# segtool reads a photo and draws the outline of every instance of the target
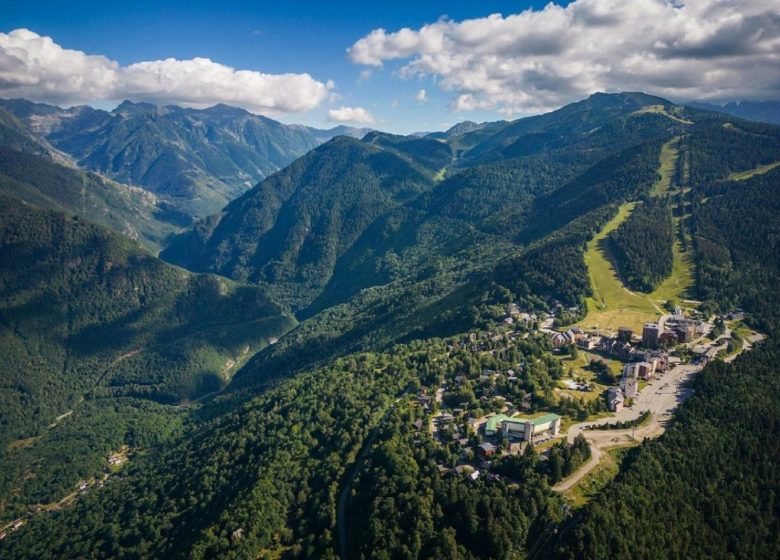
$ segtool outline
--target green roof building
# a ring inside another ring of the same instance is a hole
[[[559,415],[552,413],[546,413],[532,418],[514,417],[510,417],[503,414],[498,414],[490,417],[485,425],[485,436],[491,436],[496,434],[500,431],[507,437],[519,439],[523,441],[530,441],[532,438],[547,435],[554,436],[560,432],[561,418]]]

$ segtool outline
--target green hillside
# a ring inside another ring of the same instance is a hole
[[[47,456],[46,440],[63,438],[59,424],[81,423],[86,416],[96,423],[115,406],[140,399],[167,404],[184,403],[224,387],[246,359],[296,323],[256,288],[237,285],[223,278],[193,274],[171,267],[142,251],[134,242],[78,218],[39,209],[0,194],[0,346],[3,359],[0,363],[0,455],[5,465],[0,493],[2,504],[19,492],[25,499],[26,484],[15,478]],[[85,432],[67,436],[61,454],[81,469],[85,455],[95,461],[109,450],[104,440],[94,448],[83,449]],[[120,425],[104,436],[118,448],[129,432]],[[78,470],[67,470],[57,479],[76,483]],[[28,484],[37,487],[48,483],[43,475]],[[38,449],[22,449],[43,436]],[[136,403],[129,408],[156,408],[150,404]]]
[[[221,214],[210,217],[195,226],[191,232],[178,236],[162,254],[164,259],[193,270],[218,273],[237,280],[268,284],[274,296],[296,309],[305,307],[312,302],[328,282],[338,261],[375,221],[390,210],[433,186],[433,173],[394,149],[384,149],[371,143],[340,136],[300,159],[228,206]],[[438,145],[434,140],[417,142]]]

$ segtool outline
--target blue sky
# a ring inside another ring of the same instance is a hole
[[[746,68],[762,67],[762,59],[721,58],[761,31],[772,46],[770,55],[777,57],[777,29],[762,29],[761,1],[737,0],[729,8],[704,0],[687,9],[658,0],[619,1],[620,10],[606,0],[579,0],[565,10],[566,1],[544,10],[546,2],[479,1],[353,2],[333,0],[304,2],[166,2],[164,7],[154,2],[6,2],[0,14],[0,34],[23,28],[50,38],[62,48],[105,57],[123,67],[143,61],[203,57],[232,68],[272,74],[307,73],[317,83],[304,85],[317,101],[302,101],[295,106],[276,100],[277,111],[269,111],[279,120],[325,127],[334,125],[331,111],[345,107],[360,108],[373,116],[375,128],[398,132],[441,129],[465,119],[483,121],[546,111],[599,90],[641,89],[678,99],[696,98],[714,101],[744,98],[768,98],[776,95],[777,81],[766,78],[764,70],[748,75]],[[22,95],[56,102],[56,69],[26,68],[35,52],[24,62],[14,61],[17,75],[40,73],[40,83],[34,87],[19,79],[20,83],[0,91],[0,96]],[[128,87],[112,87],[111,92],[135,91],[139,99],[156,100],[175,93],[150,92],[148,81]],[[422,26],[435,23],[445,16],[449,19],[435,30],[448,44],[430,46]],[[108,90],[96,86],[80,95],[72,91],[69,100],[78,101],[108,95],[93,92]],[[738,26],[721,24],[726,9],[744,19]],[[91,103],[108,107],[114,100],[92,99]],[[0,79],[4,70],[3,45],[0,40]],[[265,112],[250,100],[243,105],[256,112]],[[396,32],[406,26],[412,30],[410,38]],[[346,51],[362,39],[364,49]],[[508,17],[531,8],[526,17]],[[386,33],[365,38],[381,27]],[[333,85],[324,96],[324,87],[332,79]],[[486,18],[497,12],[506,18]],[[416,99],[424,88],[425,101]],[[717,66],[719,73],[706,72]]]
[[[389,69],[373,73],[371,79],[360,81],[361,68],[348,60],[346,49],[374,28],[419,27],[446,15],[454,19],[480,17],[496,12],[515,12],[533,6],[543,6],[546,2],[470,1],[377,2],[325,1],[254,2],[198,1],[162,2],[119,2],[105,1],[59,2],[10,2],[0,13],[0,31],[27,28],[41,35],[48,35],[63,47],[106,56],[123,64],[171,57],[182,59],[202,56],[236,68],[257,70],[269,73],[305,72],[322,81],[333,80],[342,99],[336,104],[363,106],[377,116],[375,127],[398,132],[411,132],[421,129],[437,130],[465,119],[494,120],[503,118],[492,110],[457,114],[448,109],[449,94],[436,92],[428,79],[397,80]],[[326,121],[327,105],[302,114],[274,115],[281,120],[328,127],[338,124]],[[423,87],[431,101],[421,105],[414,97]]]

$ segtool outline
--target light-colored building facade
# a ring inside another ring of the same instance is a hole
[[[485,425],[485,436],[491,436],[496,435],[500,432],[505,436],[512,439],[518,439],[522,441],[529,441],[535,437],[546,435],[553,436],[559,434],[561,423],[561,418],[558,414],[548,413],[533,418],[511,417],[501,414],[496,415],[488,419]]]

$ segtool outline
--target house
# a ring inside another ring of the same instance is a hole
[[[651,380],[655,373],[655,367],[654,363],[643,361],[637,363],[638,371],[638,375],[640,379],[647,380]]]
[[[745,319],[745,312],[741,309],[735,309],[735,310],[728,314],[727,317],[728,319],[737,321],[741,321]]]
[[[655,372],[655,362],[641,361],[643,362],[637,362],[626,364],[623,369],[623,377],[633,377],[645,380],[651,380]]]
[[[417,431],[421,430],[423,426],[423,423],[422,419],[418,419],[414,421],[412,425]]]
[[[550,334],[552,343],[555,348],[559,348],[573,344],[586,337],[586,335],[580,328],[574,327],[564,332],[554,332]]]
[[[584,336],[577,341],[577,345],[581,348],[585,350],[591,350],[595,349],[598,345],[599,341],[599,337],[589,336]]]
[[[522,322],[526,327],[533,325],[533,323],[537,321],[537,317],[535,314],[531,314],[523,312],[519,314],[517,318],[518,322]]]
[[[608,407],[610,411],[615,412],[619,412],[623,409],[624,403],[623,393],[619,387],[611,387],[608,391],[607,397]]]
[[[479,470],[475,470],[470,474],[469,473],[468,478],[471,482],[475,482],[479,479],[480,475],[480,471]]]
[[[621,379],[620,388],[625,398],[634,398],[638,391],[638,379],[635,377],[625,377]]]
[[[599,350],[607,354],[618,358],[623,361],[630,361],[635,357],[637,350],[629,343],[620,341],[616,339],[604,337],[599,345]]]
[[[691,341],[696,336],[696,332],[695,323],[688,321],[682,321],[677,324],[673,331],[677,337],[679,343],[685,343]]]
[[[659,338],[660,334],[660,326],[656,323],[645,323],[643,328],[642,339],[642,345],[646,348],[654,349],[658,347]]]
[[[492,444],[488,442],[484,442],[478,446],[479,451],[483,456],[488,457],[494,455],[496,451],[496,447]]]

